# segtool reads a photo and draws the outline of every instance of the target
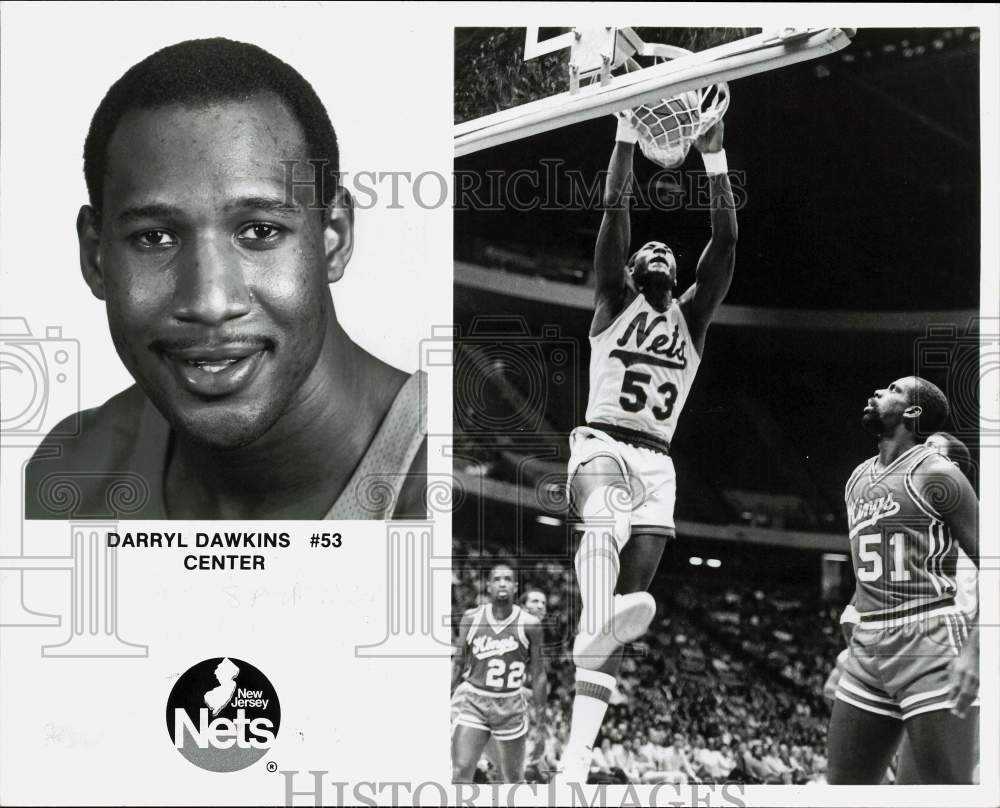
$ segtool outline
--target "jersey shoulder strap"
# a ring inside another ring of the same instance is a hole
[[[370,519],[390,519],[414,459],[426,435],[426,372],[417,371],[403,384],[368,448],[340,496],[325,516],[325,520]]]
[[[851,474],[845,486],[844,496],[845,502],[849,502],[851,491],[861,475],[867,470],[875,459],[875,456],[860,463]]]
[[[627,312],[636,307],[637,301],[645,300],[639,292],[634,292],[635,296],[627,303],[623,307],[619,313],[599,332],[589,337],[592,342],[597,341],[605,337],[614,327],[619,322],[623,319]],[[626,296],[631,293],[631,291],[626,291]]]
[[[482,623],[484,614],[484,609],[487,607],[481,606],[473,610],[471,618],[469,630],[466,639],[467,644],[471,644],[474,637],[477,633]]]

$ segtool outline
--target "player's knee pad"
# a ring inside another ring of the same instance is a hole
[[[602,485],[594,489],[587,497],[581,508],[580,513],[585,533],[609,533],[613,536],[619,551],[623,548],[629,537],[631,513],[631,491],[623,485]]]

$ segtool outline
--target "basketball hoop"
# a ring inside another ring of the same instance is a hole
[[[627,121],[636,132],[640,149],[649,160],[665,168],[673,168],[682,164],[695,141],[722,119],[729,105],[730,93],[726,81],[622,110],[614,115]],[[667,60],[691,55],[691,51],[678,47],[644,42],[642,53],[652,57],[655,65]],[[642,66],[631,55],[623,63],[624,73],[642,70]]]
[[[693,52],[677,46],[644,41],[633,29],[604,27],[592,29],[580,28],[542,40],[538,27],[527,29],[522,57],[527,60],[569,48],[568,91],[543,94],[508,107],[496,105],[494,111],[454,124],[455,156],[460,156],[609,114],[628,115],[639,135],[640,147],[646,156],[661,165],[675,166],[681,163],[695,140],[723,117],[729,101],[727,82],[835,53],[848,45],[855,29],[826,28],[784,29],[747,36]],[[530,82],[511,82],[514,87],[530,86]]]
[[[577,29],[542,43],[538,43],[538,28],[528,29],[524,58],[531,58],[562,47],[570,47],[569,82],[571,95],[579,93],[582,88],[597,84],[607,88],[612,79],[642,72],[670,60],[693,56],[693,51],[678,46],[645,41],[631,28],[606,28]],[[627,121],[637,134],[639,147],[647,158],[665,168],[673,168],[682,164],[695,140],[722,119],[729,103],[729,87],[724,81],[621,109],[612,114]]]

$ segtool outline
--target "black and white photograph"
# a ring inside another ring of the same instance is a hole
[[[980,282],[996,296],[996,264],[985,264],[981,228],[995,226],[995,188],[984,217],[982,116],[981,43],[980,27],[738,28],[573,27],[455,28],[455,483],[465,495],[453,523],[452,777],[455,783],[661,785],[690,798],[700,786],[965,785],[984,782],[993,767],[980,748],[980,683],[995,696],[995,669],[980,669],[979,626],[989,633],[996,615],[980,609],[979,594],[996,592],[993,538],[979,546],[979,500],[987,454],[997,446],[996,421],[981,421],[980,385],[997,367],[996,299],[982,299]]]
[[[431,692],[448,666],[446,569],[432,597],[444,639],[400,637],[388,617],[396,598],[392,546],[408,552],[419,542],[447,563],[450,538],[428,518],[429,479],[448,474],[440,444],[450,430],[450,368],[429,369],[426,346],[451,323],[450,103],[451,22],[440,24],[414,6],[317,3],[3,3],[0,7],[0,239],[2,250],[0,581],[0,805],[280,805],[390,800],[382,780],[448,783],[446,686],[438,700],[413,704],[413,691]],[[375,715],[407,715],[434,742],[405,754],[375,726]],[[351,781],[351,789],[338,798],[336,779]],[[310,770],[331,772],[317,787]],[[423,656],[398,649],[408,639]]]
[[[711,806],[994,806],[1000,804],[1000,588],[996,584],[1000,515],[1000,5],[390,2],[0,0],[0,806]]]

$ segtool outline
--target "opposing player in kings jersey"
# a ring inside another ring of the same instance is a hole
[[[858,614],[836,695],[828,733],[830,784],[878,784],[905,731],[916,771],[912,779],[925,784],[972,783],[977,715],[979,643],[976,622],[956,603],[959,548],[978,565],[978,502],[971,484],[955,465],[917,437],[918,429],[931,433],[944,425],[949,409],[945,396],[936,386],[918,377],[908,377],[875,392],[864,409],[862,424],[878,438],[878,454],[857,467],[847,482],[845,493],[851,549],[857,582],[854,600]]]
[[[452,730],[453,783],[471,783],[478,763],[491,736],[497,740],[502,783],[517,783],[523,781],[528,728],[528,706],[523,686],[529,673],[536,716],[541,716],[547,697],[547,677],[542,650],[543,636],[540,620],[515,604],[516,585],[512,568],[498,564],[490,571],[487,589],[491,602],[465,612],[461,620],[453,667]]]
[[[737,230],[734,200],[727,173],[721,121],[694,142],[704,160],[711,197],[711,237],[698,262],[695,281],[679,298],[675,296],[678,264],[670,247],[659,241],[647,242],[631,255],[628,199],[636,134],[621,117],[604,192],[604,214],[595,249],[595,311],[591,327],[590,391],[585,425],[573,430],[568,474],[573,511],[582,533],[575,564],[582,602],[581,620],[573,651],[577,672],[570,736],[561,763],[563,783],[586,782],[594,742],[614,690],[624,644],[645,633],[657,608],[648,591],[668,539],[674,535],[675,476],[669,444],[701,361],[708,326],[728,291],[733,276]]]

